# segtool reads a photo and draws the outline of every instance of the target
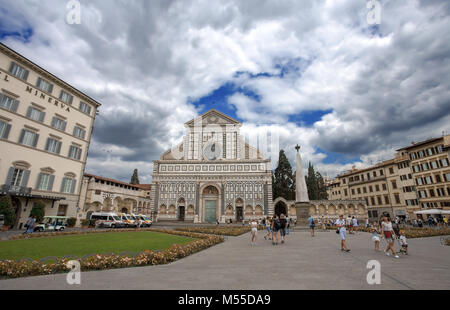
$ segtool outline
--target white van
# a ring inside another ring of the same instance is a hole
[[[122,213],[119,213],[118,216],[122,221],[123,222],[125,227],[137,227],[137,224],[134,219],[130,215]]]
[[[100,212],[95,212],[90,215],[90,220],[96,220],[96,227],[105,228],[118,228],[125,227],[125,224],[118,215],[114,213]]]

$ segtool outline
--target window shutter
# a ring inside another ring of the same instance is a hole
[[[53,84],[50,84],[49,91],[48,89],[49,93],[52,93],[53,89]]]
[[[5,185],[11,185],[11,183],[13,178],[14,170],[15,170],[14,167],[10,167],[10,168],[8,172],[7,178],[5,183],[7,184]]]
[[[33,147],[36,147],[38,142],[39,136],[39,134],[35,134],[34,138]]]
[[[61,192],[63,192],[64,191],[65,183],[67,179],[68,178],[63,178],[61,185],[60,193]]]
[[[2,137],[4,139],[8,139],[9,133],[11,128],[11,124],[6,124],[6,127]]]
[[[75,192],[76,185],[76,181],[77,180],[73,179],[71,190],[71,194],[74,194]]]
[[[43,173],[39,173],[36,186],[36,190],[39,190],[40,189],[40,185],[42,178]]]
[[[41,79],[42,78],[38,77],[36,85],[39,89],[40,87],[40,83]]]
[[[65,121],[63,121],[62,131],[65,131],[66,129],[67,122]]]
[[[26,115],[27,117],[31,117],[32,109],[32,107],[28,107]]]
[[[28,182],[30,174],[30,170],[25,170],[23,175],[22,182],[21,186],[23,187],[27,187]]]
[[[49,151],[50,138],[47,138],[47,140],[45,148],[46,151]]]
[[[60,154],[60,153],[62,142],[58,142],[57,145],[56,153],[59,154]]]
[[[3,94],[0,93],[0,105],[2,102],[3,98]]]
[[[71,106],[73,101],[73,96],[70,96],[69,98],[69,102],[68,102]]]
[[[29,74],[29,70],[25,70],[25,72],[23,78],[26,82],[27,79]]]
[[[11,111],[16,112],[17,112],[18,107],[19,103],[19,102],[18,100],[14,100],[13,104],[12,105]]]
[[[54,175],[50,175],[48,186],[48,189],[46,190],[51,191],[53,190],[53,186],[55,177]]]
[[[25,131],[26,130],[22,129],[19,140],[19,144],[20,142],[22,145],[23,142]]]
[[[14,64],[16,63],[12,62],[11,63],[9,68],[9,72],[12,73],[14,68]]]
[[[45,115],[46,113],[41,111],[39,119],[40,122],[44,122]]]
[[[82,134],[82,139],[85,139],[85,135],[86,133],[83,129]]]
[[[52,119],[51,126],[54,127],[55,127],[56,117],[53,117]]]

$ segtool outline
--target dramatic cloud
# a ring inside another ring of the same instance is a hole
[[[301,143],[305,163],[312,160],[322,172],[331,176],[353,166],[362,167],[393,156],[396,148],[449,131],[450,117],[450,6],[448,1],[381,1],[381,25],[368,26],[366,2],[361,0],[298,1],[294,0],[196,1],[173,0],[131,1],[81,1],[81,25],[66,24],[67,2],[59,0],[38,1],[34,0],[14,1],[0,0],[0,40],[88,94],[103,104],[96,122],[87,170],[102,175],[128,181],[134,168],[139,168],[142,180],[151,182],[152,162],[181,139],[184,132],[183,124],[203,111],[215,106],[212,102],[199,106],[191,103],[230,83],[236,88],[232,94],[223,98],[223,104],[245,123],[242,131],[249,136],[269,130],[277,133],[280,139],[280,147],[286,149],[290,160],[294,160],[294,144]],[[321,115],[316,120],[307,115]]]

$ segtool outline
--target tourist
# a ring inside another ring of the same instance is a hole
[[[256,219],[254,219],[250,221],[251,231],[252,239],[251,246],[256,245],[257,237],[258,227],[258,223]]]
[[[287,224],[286,233],[288,236],[290,232],[291,218],[290,219],[287,215],[286,218]]]
[[[353,234],[353,222],[351,217],[349,216],[348,215],[346,222],[346,226],[350,227],[349,228],[349,234]]]
[[[366,228],[369,228],[369,220],[367,217],[365,220]]]
[[[313,216],[310,216],[307,220],[309,224],[311,235],[313,238],[314,236],[314,234],[315,224]]]
[[[277,245],[279,241],[278,232],[278,231],[280,228],[280,221],[276,214],[274,215],[272,219],[271,227],[272,235],[272,243],[273,245]]]
[[[25,234],[33,233],[36,220],[35,221],[35,216],[31,216],[27,221],[25,225],[25,229],[26,228]]]
[[[445,229],[448,225],[448,218],[446,217],[443,218],[443,222]]]
[[[349,250],[346,243],[346,221],[343,217],[343,215],[339,215],[339,219],[337,219],[335,223],[338,229],[337,231],[339,234],[341,242],[341,251],[350,252],[350,248]]]
[[[266,241],[268,237],[269,240],[272,240],[271,235],[271,222],[270,217],[267,217],[265,220],[265,224],[267,232],[267,234],[264,238]]]
[[[391,222],[389,217],[385,216],[382,223],[381,228],[382,226],[382,234],[387,242],[387,246],[385,250],[385,254],[389,257],[389,251],[390,249],[395,258],[399,258],[399,257],[396,252],[394,246],[394,239],[396,236],[392,226],[392,222]]]
[[[354,216],[352,219],[352,223],[354,230],[354,231],[358,231],[359,223],[358,225],[358,221]]]
[[[405,255],[408,255],[408,246],[406,237],[403,231],[400,231],[400,236],[399,238],[401,246],[400,252]]]
[[[432,227],[434,222],[431,216],[429,216],[428,219],[428,223],[429,227]]]
[[[370,229],[370,231],[372,235],[372,241],[374,242],[375,246],[375,251],[380,251],[379,245],[380,243],[379,230],[378,230],[379,228],[377,224],[377,222],[373,222],[373,224]]]
[[[284,214],[281,214],[280,217],[280,229],[279,229],[281,237],[281,242],[282,244],[285,243],[286,230],[287,228],[288,223]]]

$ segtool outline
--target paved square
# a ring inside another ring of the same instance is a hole
[[[168,265],[141,267],[102,271],[84,272],[81,277],[82,285],[72,286],[66,284],[66,274],[6,280],[0,281],[0,289],[170,289],[222,289],[264,289],[276,290],[293,289],[450,289],[450,247],[441,246],[439,237],[409,240],[410,255],[395,259],[374,251],[369,233],[359,233],[348,237],[351,253],[341,253],[338,236],[333,231],[317,232],[316,237],[311,238],[308,232],[295,232],[288,236],[286,244],[275,246],[263,239],[264,232],[260,231],[257,246],[250,246],[250,233],[237,237],[229,237],[226,242]],[[381,263],[381,285],[368,285],[365,277],[369,271],[366,267],[367,262],[374,259]]]

